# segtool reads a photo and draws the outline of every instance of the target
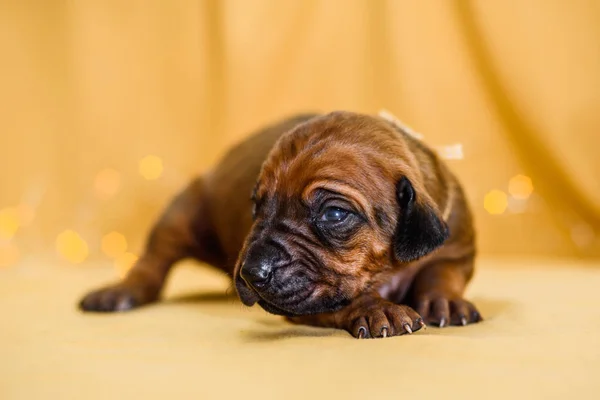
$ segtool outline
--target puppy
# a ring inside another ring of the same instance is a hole
[[[343,329],[358,338],[386,337],[411,333],[430,323],[440,327],[479,322],[481,317],[475,306],[463,298],[463,291],[473,275],[475,246],[472,218],[462,190],[455,177],[430,149],[396,125],[378,117],[346,112],[336,112],[325,115],[303,115],[289,119],[260,131],[232,149],[214,170],[195,180],[175,198],[152,230],[144,253],[122,282],[90,293],[79,303],[82,310],[107,312],[128,310],[157,300],[171,267],[182,258],[191,257],[224,270],[232,278],[241,301],[249,307],[257,303],[268,312],[286,316],[291,322]]]

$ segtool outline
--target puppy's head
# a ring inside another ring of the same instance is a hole
[[[448,235],[447,225],[439,218],[439,212],[426,192],[416,156],[409,148],[405,138],[385,122],[373,117],[349,113],[334,113],[309,120],[281,137],[265,161],[252,196],[254,223],[241,251],[235,270],[235,284],[241,300],[248,306],[257,302],[268,312],[290,316],[336,311],[346,305],[359,294],[369,289],[381,274],[399,264],[413,261],[441,246]]]

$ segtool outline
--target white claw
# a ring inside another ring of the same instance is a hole
[[[382,337],[385,338],[387,337],[388,329],[389,328],[385,327],[383,328],[382,329]]]
[[[407,334],[412,334],[413,332],[409,324],[404,324],[404,326],[405,330],[409,333]]]
[[[360,327],[359,330],[358,334],[358,338],[360,339],[364,338],[364,337],[366,333],[366,329],[364,327]]]

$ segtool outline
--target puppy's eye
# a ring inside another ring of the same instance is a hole
[[[336,207],[328,207],[323,212],[320,217],[320,221],[327,222],[341,222],[347,218],[350,213],[349,211]]]

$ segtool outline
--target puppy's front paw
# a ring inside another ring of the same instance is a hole
[[[359,305],[354,309],[349,312],[347,329],[355,338],[382,338],[412,333],[419,330],[425,325],[422,318],[411,308],[407,306],[395,304],[384,300],[375,300],[372,302],[364,303]]]
[[[89,293],[79,302],[79,308],[84,311],[97,312],[111,312],[126,311],[150,302],[155,300],[156,296],[152,296],[148,291],[141,287],[129,286],[123,283],[120,283],[115,285],[100,289]]]
[[[452,325],[462,326],[482,321],[482,317],[476,307],[470,302],[460,297],[437,295],[426,295],[422,296],[416,301],[415,308],[424,319],[428,323],[441,327]]]

